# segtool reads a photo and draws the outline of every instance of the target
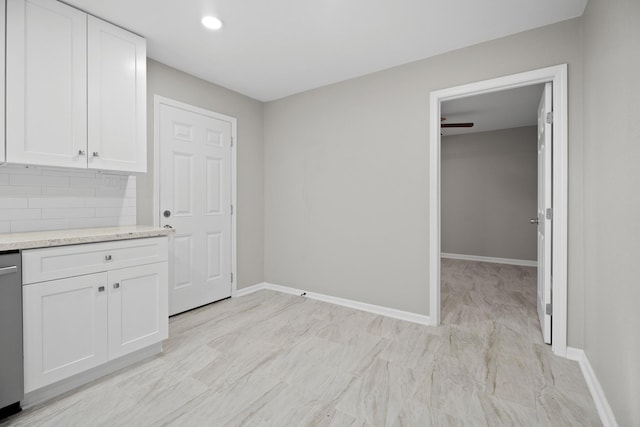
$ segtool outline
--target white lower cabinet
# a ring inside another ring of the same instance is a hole
[[[166,339],[168,335],[168,294],[167,285],[168,279],[167,262],[157,264],[153,264],[110,271],[108,276],[109,284],[109,299],[108,316],[109,320],[108,337],[108,351],[109,359],[114,359]]]
[[[100,273],[33,284],[23,287],[24,360],[25,380],[25,392],[29,392],[107,362],[108,296],[106,291],[107,273]]]
[[[152,263],[59,279],[27,284],[23,285],[23,308],[25,392],[30,392],[99,366],[107,362],[158,343],[168,337],[168,266],[166,261]],[[32,258],[26,250],[23,254],[23,270],[36,268],[35,262],[26,262]],[[90,251],[93,245],[77,245],[78,251]],[[51,256],[51,247],[36,253]],[[123,247],[135,245],[132,241],[121,242]],[[59,248],[68,252],[70,247]],[[159,243],[166,243],[162,237]]]

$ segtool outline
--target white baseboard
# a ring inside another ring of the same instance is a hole
[[[246,287],[239,289],[238,288],[233,296],[234,297],[240,297],[245,296],[263,289],[265,289],[266,282],[262,282],[257,284]]]
[[[537,267],[538,265],[537,261],[502,258],[479,256],[459,254],[441,253],[442,258],[454,259],[472,261],[495,263],[513,265],[533,267]]]
[[[601,386],[584,350],[575,348],[567,347],[567,358],[578,362],[581,368],[584,377],[590,391],[599,415],[604,427],[618,427],[615,417]]]
[[[423,325],[430,325],[430,318],[427,316],[395,309],[361,302],[317,293],[309,292],[299,289],[264,282],[255,285],[240,289],[236,293],[236,297],[241,297],[260,290],[265,289],[293,295],[303,295],[308,298],[355,309],[380,315]]]

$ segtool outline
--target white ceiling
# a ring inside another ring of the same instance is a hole
[[[537,124],[537,110],[543,90],[543,84],[506,90],[443,102],[441,106],[441,115],[447,118],[445,123],[468,122],[474,122],[473,128],[444,128],[441,133],[445,136],[488,131],[526,126],[532,126]]]
[[[148,38],[148,56],[176,68],[262,101],[267,101],[421,59],[452,50],[578,16],[583,13],[588,0],[272,0],[64,0],[70,4]],[[203,14],[216,14],[225,22],[222,30],[215,32],[204,29],[200,23]]]

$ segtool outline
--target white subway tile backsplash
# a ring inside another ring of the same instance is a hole
[[[81,188],[59,187],[42,187],[42,196],[65,197],[71,197],[75,196],[82,197],[96,197],[96,188]]]
[[[49,169],[43,168],[40,173],[44,176],[60,176],[72,178],[74,177],[83,178],[95,178],[98,173],[97,171],[93,171],[78,169]]]
[[[14,186],[32,186],[55,187],[69,187],[69,177],[53,176],[30,175],[24,174],[11,174],[9,185]]]
[[[101,197],[99,198],[85,199],[85,207],[121,207],[125,205],[129,199],[125,198],[109,197]]]
[[[74,218],[78,218],[95,217],[96,212],[95,208],[42,208],[42,219],[53,219]]]
[[[70,228],[76,228],[99,227],[104,227],[117,226],[121,225],[120,222],[120,218],[116,217],[106,217],[98,218],[95,217],[91,218],[73,218],[69,219]],[[128,225],[134,225],[133,223]]]
[[[131,176],[85,170],[72,170],[31,167],[7,166],[0,168],[0,233],[52,230],[57,229],[105,226],[136,225],[136,177]]]
[[[136,208],[128,207],[102,207],[100,208],[96,208],[95,213],[95,217],[108,217],[129,216],[136,216]]]
[[[8,197],[4,198],[0,198],[0,209],[8,209],[25,208],[30,207],[28,204],[28,199],[24,198],[14,197]]]
[[[0,186],[0,197],[28,196],[40,196],[42,193],[42,187],[38,186],[33,186],[28,187],[22,186],[13,186],[8,185],[4,186]]]
[[[68,219],[59,219],[45,220],[39,219],[41,220],[25,220],[27,221],[20,220],[11,222],[11,232],[14,233],[51,230],[66,229],[70,228]]]
[[[42,218],[40,209],[20,209],[6,208],[4,209],[0,209],[0,220],[10,220],[8,221],[17,220],[25,220],[38,219]]]
[[[30,197],[28,200],[28,208],[74,208],[85,207],[85,199],[80,197],[41,197],[37,198]]]

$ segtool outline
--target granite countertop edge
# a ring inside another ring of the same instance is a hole
[[[173,234],[175,230],[149,226],[126,226],[122,227],[109,227],[74,229],[36,232],[0,234],[0,251],[21,250],[70,245],[132,239],[150,237],[167,236]]]

